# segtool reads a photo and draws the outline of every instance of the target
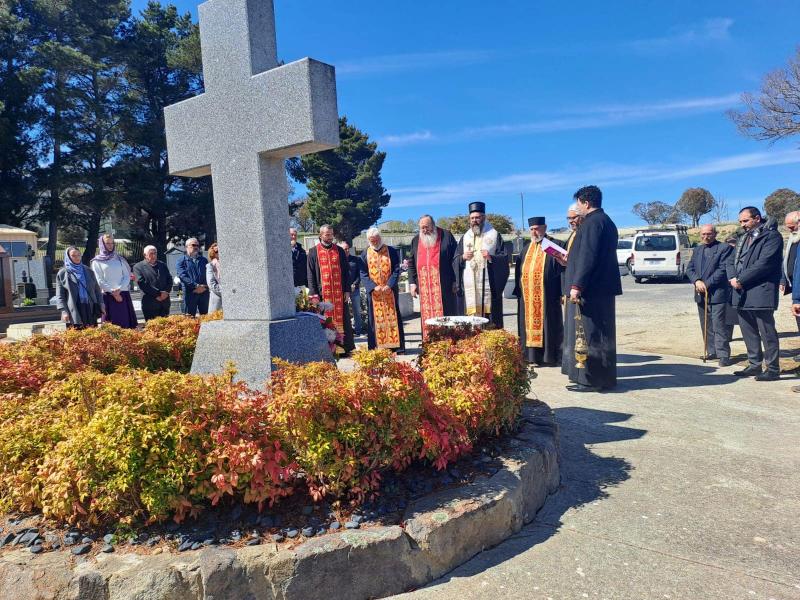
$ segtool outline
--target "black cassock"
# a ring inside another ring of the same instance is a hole
[[[569,253],[565,276],[567,294],[574,286],[579,288],[584,302],[581,308],[583,325],[588,345],[588,358],[585,369],[577,369],[574,353],[575,328],[571,326],[564,344],[563,367],[572,382],[602,389],[613,388],[616,384],[616,358],[615,297],[622,294],[621,281],[616,256],[618,233],[615,225],[602,209],[596,209],[586,215],[575,235],[575,239]],[[567,320],[573,323],[577,307],[568,301]]]
[[[437,227],[437,232],[442,232],[440,245],[439,262],[440,283],[442,294],[443,316],[453,316],[458,314],[457,297],[453,290],[453,285],[456,281],[456,275],[453,269],[453,263],[458,245],[450,231]],[[419,235],[415,235],[411,242],[411,252],[408,269],[409,284],[418,285],[417,268],[419,245]]]
[[[486,284],[491,290],[491,321],[499,329],[503,329],[504,325],[503,318],[503,292],[509,277],[510,271],[509,258],[505,251],[505,245],[500,233],[498,231],[497,238],[496,254],[492,256],[492,261],[488,263]],[[462,258],[464,252],[463,237],[458,243],[453,263],[454,270],[458,287],[459,314],[464,314],[463,275],[465,264]]]
[[[346,353],[355,350],[354,334],[349,305],[344,299],[349,298],[350,282],[349,273],[349,265],[346,254],[342,248],[335,246],[338,250],[339,261],[340,265],[343,295],[344,323],[344,335],[343,346]],[[326,298],[322,292],[319,263],[316,244],[307,251],[307,284],[310,296],[319,296],[321,301],[333,302],[332,298]]]
[[[530,245],[530,241],[523,249],[522,253],[516,259],[514,296],[518,298],[518,311],[517,315],[518,333],[526,362],[544,365],[555,365],[561,362],[563,335],[563,315],[561,303],[561,276],[564,268],[549,255],[545,255],[544,274],[544,312],[543,347],[526,347],[525,304],[522,288],[522,268]]]
[[[368,315],[368,349],[373,349],[377,347],[373,306],[372,299],[372,293],[377,284],[369,278],[368,254],[369,248],[362,252],[361,258],[362,264],[360,276],[361,283],[366,292]],[[387,246],[391,264],[391,274],[386,285],[392,289],[394,296],[394,300],[399,332],[400,348],[395,351],[401,353],[405,351],[404,330],[399,305],[399,291],[400,261],[399,253],[395,248]]]

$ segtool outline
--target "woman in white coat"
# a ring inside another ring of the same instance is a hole
[[[206,275],[207,285],[210,291],[208,312],[211,313],[215,311],[222,310],[222,298],[220,269],[218,244],[215,242],[210,247],[208,253],[209,262],[206,267]]]

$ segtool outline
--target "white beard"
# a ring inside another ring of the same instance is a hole
[[[428,248],[433,247],[436,243],[438,237],[436,232],[429,234],[420,233],[420,239],[424,247]]]
[[[383,247],[383,243],[376,245],[370,243],[370,248],[377,252],[378,251]]]
[[[482,232],[482,226],[477,224],[470,227],[472,231],[475,236],[480,236]]]
[[[797,231],[789,234],[788,239],[788,244],[790,245],[795,243],[800,242],[800,230]]]
[[[544,236],[533,235],[533,241],[536,243],[541,243],[542,240]]]

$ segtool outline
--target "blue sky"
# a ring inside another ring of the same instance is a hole
[[[275,0],[279,56],[287,62],[308,56],[336,65],[340,111],[388,152],[382,177],[393,198],[382,219],[409,219],[428,211],[436,217],[465,213],[469,201],[484,200],[490,212],[506,213],[520,222],[520,192],[525,196],[525,216],[545,215],[551,227],[565,226],[564,213],[576,188],[593,183],[603,187],[605,208],[621,227],[639,223],[630,210],[633,203],[657,200],[674,203],[686,187],[704,187],[727,201],[732,219],[740,206],[763,204],[764,197],[781,186],[800,190],[800,140],[772,145],[743,138],[724,112],[738,106],[740,92],[757,91],[764,73],[784,66],[799,43],[800,2],[795,0],[747,1],[638,1],[550,3],[515,0],[440,0],[436,2],[395,2]],[[197,2],[177,0],[177,6],[196,15]],[[145,0],[133,0],[134,10],[145,6]]]

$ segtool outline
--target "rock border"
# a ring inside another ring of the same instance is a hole
[[[240,548],[209,547],[179,554],[100,554],[93,558],[75,557],[66,552],[51,552],[35,556],[23,549],[0,556],[0,598],[7,600],[249,600],[354,600],[389,596],[413,589],[435,580],[480,552],[499,543],[531,522],[549,494],[556,492],[560,482],[557,427],[551,409],[544,403],[530,400],[522,409],[522,426],[511,441],[512,450],[500,458],[504,466],[495,474],[464,486],[439,491],[411,503],[404,513],[403,526],[379,526],[361,530],[348,530],[308,540],[289,550],[272,543]]]

